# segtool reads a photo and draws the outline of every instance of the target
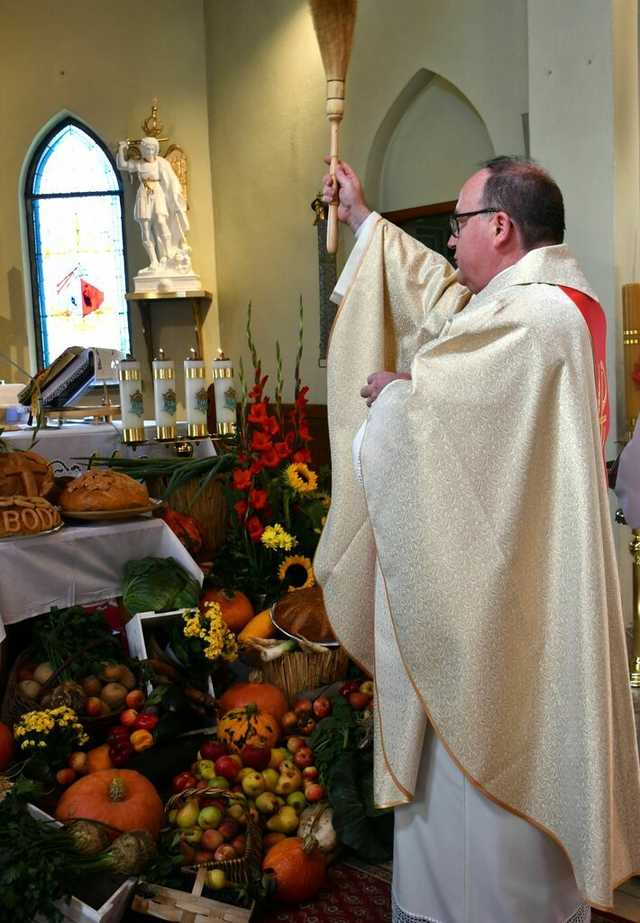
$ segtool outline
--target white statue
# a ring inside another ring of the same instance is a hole
[[[135,279],[135,291],[170,290],[177,287],[181,290],[192,290],[201,288],[200,279],[193,274],[190,255],[191,251],[185,236],[189,228],[186,203],[179,180],[171,166],[165,158],[159,155],[159,141],[152,137],[145,137],[140,143],[141,159],[126,159],[128,141],[121,141],[118,146],[117,163],[119,169],[138,175],[139,183],[134,210],[134,218],[140,224],[143,244],[149,258],[149,265],[138,273]]]

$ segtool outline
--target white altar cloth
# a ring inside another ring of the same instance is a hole
[[[203,582],[203,573],[172,531],[162,519],[139,518],[133,521],[106,522],[66,525],[56,533],[20,540],[0,542],[0,643],[6,635],[4,626],[48,612],[52,606],[63,607],[88,604],[121,595],[124,565],[127,561],[148,556],[172,557],[199,582]]]
[[[175,457],[173,443],[160,443],[155,440],[155,422],[145,422],[145,434],[149,442],[136,447],[121,444],[121,422],[111,424],[65,423],[59,428],[39,429],[33,451],[50,460],[54,476],[78,476],[86,470],[86,463],[78,460],[95,454],[106,457],[117,451],[120,456],[125,458],[160,457]],[[30,448],[33,430],[30,426],[4,432],[2,437],[12,448],[25,450]],[[216,454],[211,439],[207,437],[194,442],[194,458],[210,457]],[[178,423],[178,437],[186,425]]]

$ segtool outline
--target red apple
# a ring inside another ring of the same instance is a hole
[[[310,781],[308,782],[314,781],[318,778],[319,772],[316,766],[312,765],[303,768],[302,773],[303,779],[305,782]]]
[[[326,717],[331,713],[332,705],[328,697],[324,696],[320,696],[314,700],[312,707],[313,713],[318,720]]]
[[[133,689],[126,695],[126,705],[130,708],[140,710],[146,699],[145,694],[141,689]]]
[[[349,704],[354,710],[361,711],[365,709],[369,703],[371,697],[360,691],[349,693],[348,700]]]
[[[245,855],[246,847],[246,837],[241,834],[235,837],[231,842],[230,846],[231,845],[239,856]]]
[[[266,769],[269,764],[271,756],[271,752],[269,748],[245,746],[242,750],[240,755],[243,765],[259,771]]]
[[[138,710],[131,708],[129,708],[120,713],[120,723],[125,726],[129,727],[134,724],[138,717]]]
[[[200,754],[199,758],[213,761],[215,763],[220,757],[228,754],[228,749],[225,744],[213,739],[211,739],[204,742],[200,747],[199,754]]]
[[[299,736],[294,736],[289,738],[286,742],[286,747],[292,755],[294,754],[300,749],[307,746],[306,742],[304,738]]]
[[[225,840],[230,840],[239,835],[240,829],[240,823],[231,817],[226,816],[217,828]]]
[[[190,772],[183,772],[178,774],[173,778],[171,786],[174,793],[177,793],[187,788],[197,787],[198,779]]]
[[[99,716],[103,714],[103,703],[101,699],[97,697],[90,697],[85,700],[85,711],[87,715],[94,717]]]
[[[219,862],[237,858],[236,850],[228,843],[224,843],[215,850],[214,857],[215,861]]]
[[[311,717],[301,716],[301,719],[299,723],[298,727],[300,734],[306,737],[312,734],[315,729],[316,725],[316,721]]]
[[[344,683],[339,689],[339,693],[346,698],[353,692],[358,691],[361,683],[357,680],[351,680]]]
[[[293,761],[298,768],[303,769],[313,765],[314,759],[314,754],[311,748],[307,746],[304,746],[296,751],[293,756]]]
[[[224,838],[218,829],[208,828],[203,831],[201,842],[202,847],[213,852],[224,842]]]
[[[293,710],[295,714],[299,717],[302,715],[309,715],[312,711],[312,704],[310,700],[304,698],[300,698],[294,703]]]
[[[297,727],[298,719],[298,715],[292,711],[287,711],[283,716],[280,723],[284,731],[290,731]]]
[[[201,849],[196,851],[194,859],[194,864],[204,864],[209,862],[214,861],[214,853],[206,849]]]
[[[216,760],[215,765],[216,775],[221,776],[230,781],[235,780],[241,768],[238,763],[238,761],[229,755],[223,755]]]
[[[305,786],[304,791],[305,797],[310,804],[321,800],[326,794],[325,788],[320,784],[312,782]]]

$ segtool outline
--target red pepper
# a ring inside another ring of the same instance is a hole
[[[138,715],[133,725],[135,730],[143,730],[152,731],[158,723],[159,719],[157,715],[144,712]]]

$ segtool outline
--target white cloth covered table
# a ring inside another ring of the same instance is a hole
[[[55,476],[79,475],[86,470],[86,463],[77,460],[93,455],[108,456],[117,451],[120,456],[128,458],[157,457],[175,457],[173,443],[162,443],[155,441],[155,423],[145,422],[145,434],[149,442],[137,447],[121,444],[121,425],[119,421],[112,424],[100,424],[66,423],[59,428],[40,429],[33,450],[50,461]],[[12,448],[24,450],[29,449],[32,437],[32,427],[26,427],[5,432],[2,437]],[[203,458],[215,455],[215,450],[209,437],[194,442],[194,457]]]
[[[0,642],[5,638],[5,625],[18,622],[49,611],[52,606],[61,608],[76,604],[84,605],[121,595],[123,570],[127,561],[147,557],[172,557],[199,582],[203,582],[203,573],[172,531],[162,519],[139,518],[131,521],[101,522],[66,525],[56,533],[20,540],[0,542]]]

